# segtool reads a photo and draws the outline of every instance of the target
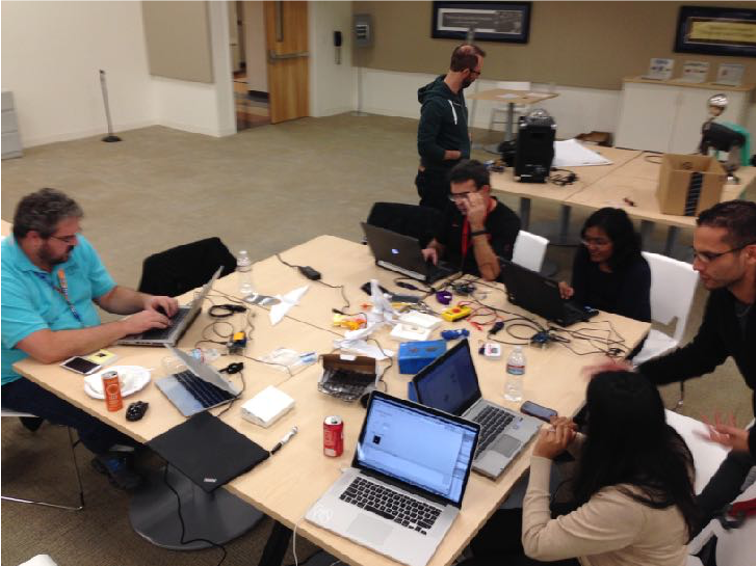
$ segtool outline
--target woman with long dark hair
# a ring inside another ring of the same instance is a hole
[[[532,454],[529,481],[522,512],[522,554],[518,556],[496,554],[495,549],[503,544],[491,539],[507,537],[496,526],[502,519],[495,516],[471,545],[476,557],[471,564],[533,565],[544,561],[595,566],[684,566],[687,559],[686,545],[696,527],[699,515],[695,500],[693,459],[683,439],[666,423],[662,401],[656,387],[642,375],[627,371],[606,371],[595,375],[587,389],[587,434],[575,433],[574,423],[566,418],[555,419],[551,426],[541,431]],[[575,510],[552,519],[550,507],[549,480],[552,460],[567,449],[575,457],[577,469],[572,482]]]
[[[649,266],[641,254],[640,237],[635,231],[632,223],[625,210],[607,207],[596,211],[588,217],[581,231],[581,245],[573,260],[572,285],[560,282],[560,290],[564,298],[571,298],[584,305],[643,321],[651,321],[650,302],[651,276]]]

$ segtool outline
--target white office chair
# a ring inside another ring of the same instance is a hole
[[[520,230],[516,239],[513,250],[512,262],[540,273],[549,241],[547,238],[522,230]]]
[[[683,336],[698,281],[698,276],[691,264],[673,259],[663,255],[649,252],[641,252],[649,265],[651,273],[651,315],[653,320],[666,325],[676,318],[675,333],[671,336],[657,330],[651,330],[641,351],[632,360],[636,365],[666,352],[678,346]],[[684,382],[680,382],[680,398],[675,408],[677,411],[684,403]]]
[[[496,124],[502,124],[506,126],[509,109],[507,103],[498,106],[494,106],[491,110],[489,125],[489,130],[493,130]],[[508,89],[515,90],[530,91],[531,87],[531,82],[527,81],[496,81],[495,89]],[[515,105],[515,115],[527,112],[529,106],[523,105]],[[515,119],[515,128],[516,126],[516,117]],[[501,119],[497,119],[500,115]]]
[[[75,448],[79,441],[74,440],[73,434],[70,427],[66,427],[68,434],[74,466],[79,492],[79,505],[75,506],[31,500],[23,498],[1,495],[0,499],[13,502],[26,504],[43,506],[72,511],[78,511],[84,509],[84,496],[83,487],[75,452]],[[0,411],[0,417],[4,418],[9,417],[29,417],[33,418],[37,416],[29,413],[15,411],[10,409],[2,408]]]

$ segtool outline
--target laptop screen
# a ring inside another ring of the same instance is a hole
[[[413,380],[416,388],[418,401],[424,405],[457,415],[461,415],[481,397],[477,376],[471,355],[468,340],[462,340],[454,347],[418,373]]]
[[[442,498],[456,506],[460,505],[468,478],[480,428],[473,423],[407,401],[399,400],[378,392],[373,392],[356,450],[354,466],[368,469],[417,487]]]

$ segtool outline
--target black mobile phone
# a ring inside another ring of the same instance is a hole
[[[74,356],[60,364],[60,366],[73,372],[83,375],[89,375],[97,371],[102,368],[102,365],[97,364],[79,356]]]
[[[525,401],[519,410],[524,414],[529,415],[549,423],[552,417],[558,416],[558,414],[555,410],[542,406],[530,401]]]

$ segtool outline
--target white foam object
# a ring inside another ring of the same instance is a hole
[[[268,428],[294,407],[295,402],[292,398],[282,391],[272,386],[269,386],[242,405],[241,410],[242,418],[264,428]]]

